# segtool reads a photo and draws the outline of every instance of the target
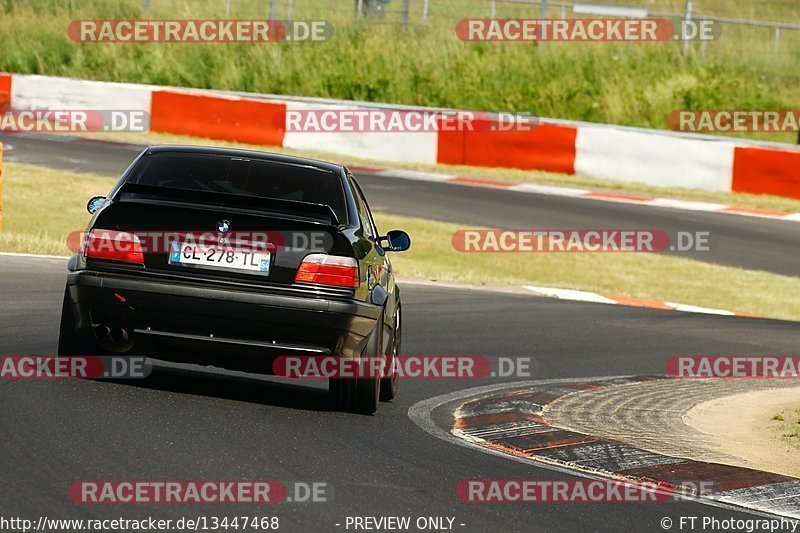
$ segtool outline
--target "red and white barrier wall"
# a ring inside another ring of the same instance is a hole
[[[588,176],[611,181],[636,182],[655,186],[696,188],[714,191],[735,191],[800,198],[800,149],[743,140],[583,123],[544,120],[531,131],[492,131],[482,128],[471,131],[448,131],[413,133],[286,132],[285,125],[286,110],[377,108],[375,104],[253,95],[241,96],[223,92],[0,73],[0,107],[19,109],[98,109],[143,110],[151,114],[151,131],[270,146],[280,146],[383,161],[427,164],[440,163],[460,165],[535,169]]]

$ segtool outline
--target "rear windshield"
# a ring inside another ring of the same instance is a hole
[[[171,153],[157,153],[143,158],[133,170],[127,181],[136,184],[194,190],[314,203],[328,205],[335,211],[340,220],[346,220],[344,196],[340,179],[330,172],[309,167],[224,156]]]

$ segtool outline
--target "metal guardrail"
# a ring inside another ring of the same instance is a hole
[[[485,0],[483,4],[488,12],[489,18],[495,18],[504,6],[522,6],[539,7],[538,18],[548,18],[552,10],[557,9],[561,18],[568,18],[571,14],[578,15],[591,13],[609,16],[632,18],[656,17],[687,21],[691,20],[710,21],[721,24],[773,30],[773,54],[780,54],[782,31],[796,32],[800,38],[800,24],[781,22],[745,19],[698,13],[694,13],[692,0],[686,0],[684,13],[649,11],[646,6],[612,4],[555,0]],[[414,6],[417,12],[421,11],[421,20],[425,22],[433,18],[432,9],[441,4],[458,5],[456,0],[395,0],[391,3],[401,3],[399,23],[406,27],[410,22],[410,7]],[[467,4],[466,2],[459,7],[463,7],[463,17],[476,16],[485,16],[485,13],[475,13],[475,4]],[[357,0],[360,5],[368,2],[381,3],[383,0]],[[279,0],[280,2],[299,3],[308,0]],[[688,50],[689,41],[684,41],[684,48]],[[705,42],[700,51],[705,53]],[[800,45],[797,52],[800,56]],[[457,6],[452,9],[458,10]]]
[[[394,23],[404,26],[429,23],[442,18],[444,11],[454,20],[471,17],[498,17],[505,8],[512,7],[517,8],[527,6],[533,8],[530,16],[545,18],[555,15],[564,18],[576,15],[601,12],[608,16],[639,18],[645,16],[683,20],[711,21],[727,26],[758,28],[771,31],[772,54],[780,54],[786,33],[792,32],[790,55],[800,59],[800,23],[755,20],[695,12],[693,8],[699,0],[686,0],[684,12],[650,11],[642,0],[640,5],[623,5],[626,1],[630,4],[636,0],[619,0],[619,4],[569,0],[204,0],[192,0],[203,6],[216,6],[224,11],[226,16],[245,16],[290,20],[295,16],[300,17],[359,16],[390,24]],[[0,0],[9,4],[30,5],[39,4],[66,7],[80,5],[80,0]],[[140,0],[143,11],[148,11],[153,7],[177,4],[177,0]],[[746,44],[766,42],[763,36],[758,36]],[[705,53],[706,41],[701,44],[701,53]],[[683,41],[686,50],[690,46],[689,41]],[[108,0],[123,3],[126,0]]]
[[[583,6],[591,6],[599,8],[605,8],[606,15],[633,18],[644,18],[648,16],[684,20],[696,20],[711,21],[723,24],[768,28],[774,30],[773,47],[773,52],[777,54],[780,50],[781,30],[787,30],[800,32],[800,24],[733,18],[702,14],[693,14],[692,9],[692,0],[687,0],[684,13],[648,11],[645,6],[624,6],[612,4],[594,4],[582,2],[568,2],[557,0],[488,0],[490,4],[490,18],[494,18],[498,5],[509,4],[539,6],[543,19],[549,7],[560,8],[562,18],[566,18],[568,9],[577,14],[590,12]],[[423,0],[427,3],[435,0]]]
[[[359,8],[355,10],[351,0],[335,0],[335,6],[328,9],[335,11],[351,10],[364,15],[369,15],[369,10],[373,8],[380,19],[388,18],[388,12],[392,11],[392,21],[406,26],[412,23],[426,23],[441,17],[441,7],[446,6],[453,16],[463,18],[479,16],[497,17],[505,7],[533,7],[531,15],[546,18],[554,15],[555,9],[561,18],[591,13],[607,16],[634,18],[654,17],[685,21],[694,20],[715,22],[723,25],[765,29],[772,31],[772,50],[774,54],[780,53],[783,32],[793,32],[798,39],[797,46],[791,50],[800,56],[800,24],[784,22],[745,19],[693,12],[698,0],[686,0],[684,12],[672,12],[650,11],[642,0],[642,5],[623,5],[624,0],[619,4],[595,3],[591,1],[557,0],[484,0],[479,2],[463,0],[354,0]],[[278,4],[280,13],[292,13],[292,6],[313,5],[321,6],[324,0],[262,0],[270,3],[270,13],[275,12],[274,7]],[[691,42],[684,41],[684,47],[687,51]],[[701,47],[701,53],[705,53],[705,41]]]

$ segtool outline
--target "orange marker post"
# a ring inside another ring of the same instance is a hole
[[[0,143],[0,233],[2,230],[2,161],[3,147],[2,143]]]

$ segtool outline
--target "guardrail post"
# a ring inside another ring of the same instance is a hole
[[[683,39],[683,50],[684,54],[688,54],[690,43],[686,36],[688,27],[688,23],[692,21],[692,0],[686,0],[683,25],[681,31],[681,36]]]
[[[780,40],[781,30],[780,26],[775,28],[774,41],[774,54],[779,54],[780,48]]]
[[[706,39],[701,39],[700,42],[700,49],[701,57],[705,59],[708,42],[708,40]],[[704,27],[703,26],[706,20],[705,18],[702,18],[698,20],[700,27]]]

